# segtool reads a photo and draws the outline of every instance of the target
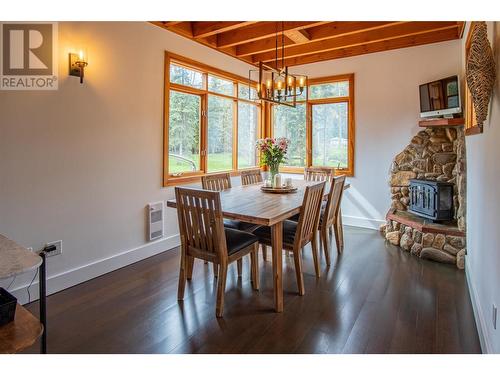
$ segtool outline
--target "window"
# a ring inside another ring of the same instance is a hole
[[[258,165],[258,156],[255,145],[258,138],[258,127],[259,123],[258,119],[259,113],[257,106],[244,102],[238,102],[238,169],[245,168],[254,167]]]
[[[194,181],[204,174],[225,171],[235,172],[239,169],[258,166],[258,155],[255,148],[256,141],[260,136],[261,104],[253,100],[257,97],[256,88],[252,87],[249,91],[248,79],[166,52],[165,57],[165,100],[164,163],[164,186]]]
[[[291,167],[306,167],[306,106],[303,102],[302,104],[297,104],[295,108],[282,105],[273,105],[273,111],[274,137],[284,137],[290,139],[289,149],[288,149],[286,166]]]
[[[202,89],[203,87],[203,74],[200,72],[181,66],[174,64],[170,64],[170,82],[191,87],[193,88]]]
[[[321,84],[311,85],[309,88],[309,98],[312,99],[335,98],[336,97],[349,97],[349,81],[341,81],[341,82],[337,82]]]
[[[230,81],[210,75],[208,75],[208,89],[209,91],[230,96],[234,96],[234,82]]]
[[[232,170],[233,122],[233,100],[227,98],[209,95],[208,100],[208,172],[215,172]]]
[[[189,171],[192,172],[200,169],[200,131],[201,109],[201,96],[184,93],[171,90],[170,93],[169,143],[169,172],[175,174]]]
[[[348,165],[348,103],[344,102],[338,103],[316,104],[312,104],[312,150],[313,154],[312,161],[313,166],[324,166],[347,169]]]
[[[307,166],[324,166],[336,168],[336,173],[354,176],[354,75],[348,75],[311,79],[309,80],[307,93],[298,98],[296,108],[279,105],[272,105],[271,132],[274,137],[288,137],[291,142],[288,155],[288,160],[283,170],[300,173]]]

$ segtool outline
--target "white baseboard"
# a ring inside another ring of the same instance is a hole
[[[104,258],[89,263],[57,274],[48,276],[47,285],[47,294],[49,295],[60,291],[131,264],[144,259],[179,246],[180,241],[178,234],[148,243],[138,247]],[[27,285],[21,285],[10,292],[18,299],[19,304],[28,303],[28,297],[26,291]],[[32,302],[39,298],[38,288],[38,282],[34,282],[30,288]]]
[[[373,219],[362,217],[353,216],[347,215],[342,215],[342,221],[343,225],[365,228],[370,229],[379,230],[380,225],[385,223],[386,221],[385,220]]]
[[[485,320],[485,316],[478,297],[476,289],[474,285],[471,280],[471,272],[467,261],[467,257],[466,255],[465,264],[465,268],[466,278],[470,296],[471,296],[471,302],[473,309],[474,316],[477,328],[482,352],[485,354],[490,354],[494,353],[492,347],[488,332],[487,327]]]

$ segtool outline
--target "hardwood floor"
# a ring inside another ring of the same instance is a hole
[[[337,256],[334,245],[332,264],[329,269],[321,258],[321,279],[316,279],[310,249],[305,251],[304,268],[305,296],[298,297],[292,258],[284,255],[284,313],[273,313],[272,263],[260,261],[261,289],[258,293],[251,289],[249,259],[244,260],[243,278],[237,279],[236,265],[229,268],[223,319],[215,319],[215,286],[211,266],[196,261],[192,280],[187,284],[184,303],[176,300],[179,254],[178,249],[163,253],[50,296],[48,300],[48,353],[480,353],[480,347],[464,273],[451,266],[421,260],[385,242],[378,232],[346,226],[344,254]],[[38,312],[36,303],[27,307]],[[37,345],[28,352],[37,352]]]

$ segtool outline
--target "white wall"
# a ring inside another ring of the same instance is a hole
[[[467,245],[466,268],[467,275],[483,352],[494,353],[500,353],[500,314],[497,329],[493,329],[492,314],[494,303],[500,310],[500,233],[499,229],[500,217],[500,204],[498,185],[500,181],[500,36],[500,22],[488,22],[488,34],[492,42],[497,65],[497,78],[495,86],[488,119],[484,124],[484,130],[483,134],[466,137],[467,159]],[[469,31],[467,26],[464,36]],[[466,54],[463,49],[462,56]]]
[[[49,291],[59,290],[177,245],[178,241],[175,211],[167,210],[165,240],[151,244],[146,243],[145,206],[148,202],[169,199],[173,196],[172,189],[162,189],[163,51],[169,50],[244,76],[248,73],[248,65],[147,23],[59,23],[59,90],[54,92],[0,92],[0,232],[25,246],[39,249],[48,241],[63,239],[63,255],[49,259]],[[417,130],[418,110],[418,83],[457,73],[460,66],[460,40],[443,43],[357,57],[299,67],[299,71],[315,76],[331,75],[354,72],[356,76],[356,176],[351,180],[352,188],[344,197],[345,223],[377,228],[389,206],[388,170],[392,157],[403,148]],[[88,48],[89,62],[84,85],[80,85],[77,78],[67,76],[67,55],[70,49],[82,46]],[[18,288],[30,281],[33,275],[27,275],[15,281],[13,287]],[[26,291],[22,288],[15,292],[22,302],[26,300]]]
[[[418,85],[433,80],[460,73],[460,40],[366,55],[305,65],[294,68],[294,72],[306,74],[312,77],[325,76],[349,73],[355,73],[355,124],[356,128],[355,163],[355,177],[350,179],[351,187],[344,195],[342,208],[345,224],[349,224],[375,228],[385,221],[385,216],[390,206],[390,191],[387,183],[390,165],[394,156],[404,148],[418,131],[419,108]]]
[[[162,160],[164,51],[169,50],[244,76],[248,74],[248,66],[223,54],[144,22],[128,23],[59,23],[59,91],[0,92],[0,232],[25,246],[40,249],[46,242],[63,239],[63,254],[49,259],[49,275],[54,278],[49,284],[49,291],[58,290],[123,265],[177,245],[178,241],[175,211],[167,210],[165,241],[145,247],[145,205],[149,202],[173,198],[172,189],[162,189]],[[68,51],[82,46],[88,49],[89,63],[84,84],[80,85],[78,78],[68,76]],[[13,288],[31,281],[32,274],[15,281]],[[27,295],[24,288],[16,294],[24,301]],[[0,281],[1,286],[9,285],[10,280]]]

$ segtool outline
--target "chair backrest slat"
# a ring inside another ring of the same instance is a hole
[[[217,191],[221,191],[232,187],[231,184],[231,180],[230,173],[221,173],[217,174],[207,175],[201,177],[202,185],[203,189],[208,190]]]
[[[242,185],[248,185],[263,182],[262,174],[260,169],[250,169],[252,170],[247,170],[241,171],[241,177]]]
[[[333,168],[321,167],[309,167],[304,169],[304,179],[307,181],[330,181],[334,174],[334,170]]]
[[[177,187],[175,189],[180,234],[183,240],[182,242],[188,252],[193,249],[200,253],[204,253],[209,257],[227,257],[227,247],[224,232],[222,211],[219,192]]]
[[[334,223],[337,217],[340,207],[341,200],[344,188],[346,176],[342,175],[334,178],[331,183],[331,187],[328,196],[327,204],[325,208],[322,225],[328,227]]]
[[[318,228],[319,218],[325,183],[324,181],[311,186],[307,186],[301,208],[299,222],[298,220],[297,231],[295,237],[295,246],[302,247],[308,242],[311,241]]]

